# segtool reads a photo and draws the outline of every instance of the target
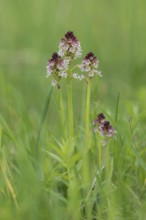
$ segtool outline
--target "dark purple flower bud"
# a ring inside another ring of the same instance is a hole
[[[99,125],[103,123],[105,119],[105,117],[103,113],[99,113],[101,114],[98,114],[97,118],[94,120],[93,124],[96,125],[96,124]]]
[[[60,55],[59,57],[58,52],[57,54],[56,52],[52,54],[52,60],[56,60],[60,58]]]
[[[103,113],[100,113],[98,116],[98,123],[103,123],[105,119],[105,117]]]
[[[66,33],[65,36],[67,39],[71,39],[69,38],[73,39],[76,39],[76,37],[75,37],[73,32],[71,31],[70,31]]]
[[[109,125],[107,129],[107,136],[109,137],[113,136],[116,132],[114,128],[110,125]]]
[[[85,57],[84,59],[93,60],[95,58],[96,58],[92,52],[89,52]]]
[[[107,131],[110,124],[110,122],[109,121],[105,121],[103,124],[104,127]]]

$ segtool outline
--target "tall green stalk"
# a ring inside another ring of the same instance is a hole
[[[101,168],[102,156],[102,149],[101,142],[100,144],[98,140],[98,158],[99,166],[99,170]]]
[[[42,113],[39,127],[37,135],[36,142],[35,146],[36,154],[38,154],[39,148],[39,144],[41,133],[42,130],[47,116],[48,111],[50,104],[52,94],[53,88],[52,86],[50,90],[44,106],[44,108]]]
[[[91,86],[91,80],[89,79],[87,83],[87,89],[86,104],[86,111],[85,115],[86,129],[86,144],[87,148],[89,147],[90,143],[90,100]]]
[[[71,83],[70,79],[68,79],[67,86],[67,91],[68,105],[68,112],[69,122],[69,126],[70,136],[72,136],[73,138],[74,132],[73,117],[73,111],[72,96],[72,90]]]
[[[61,88],[59,92],[58,90],[59,94],[58,98],[59,100],[58,99],[59,106],[59,110],[61,121],[61,128],[63,132],[63,135],[66,139],[66,134],[65,119],[65,112],[63,100],[62,93],[62,92]]]

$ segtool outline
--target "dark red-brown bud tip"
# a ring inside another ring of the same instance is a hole
[[[107,130],[110,125],[110,122],[109,121],[105,121],[104,124],[104,126]]]
[[[100,113],[100,115],[99,113],[97,117],[100,119],[105,119],[105,117],[103,113]]]
[[[55,60],[61,57],[57,54],[59,53],[57,53],[56,52],[52,54],[52,59]]]
[[[91,52],[89,52],[85,57],[85,59],[89,59],[90,60],[95,58],[94,54]]]
[[[70,31],[66,33],[65,36],[67,39],[74,39],[75,37],[73,32],[71,31]]]
[[[103,123],[105,118],[104,114],[102,113],[101,113],[97,116],[97,120],[99,123]]]

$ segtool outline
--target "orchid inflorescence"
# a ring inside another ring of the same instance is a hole
[[[70,134],[73,135],[73,121],[72,98],[72,90],[70,82],[72,78],[76,79],[80,80],[81,82],[84,78],[87,83],[87,88],[86,111],[86,140],[87,145],[89,145],[90,129],[89,131],[90,123],[89,117],[90,111],[90,105],[91,81],[94,76],[102,76],[100,71],[98,69],[99,62],[96,57],[92,52],[87,53],[87,54],[79,64],[75,64],[75,66],[72,66],[73,62],[72,61],[76,60],[82,56],[82,51],[81,46],[79,41],[76,37],[73,32],[69,31],[65,35],[61,40],[58,47],[59,48],[58,52],[53,53],[51,59],[48,60],[48,63],[46,67],[47,71],[47,77],[51,76],[53,77],[52,82],[52,86],[57,86],[58,89],[60,89],[60,82],[62,78],[66,78],[67,80],[67,84],[68,106],[69,120],[70,130]],[[93,123],[94,127],[94,131],[97,132],[105,138],[103,139],[108,139],[108,138],[113,136],[116,132],[116,131],[112,126],[109,121],[105,120],[105,117],[103,113],[100,113],[94,121]],[[78,69],[81,73],[74,72],[74,71],[77,67]]]
[[[96,131],[100,132],[98,133],[105,137],[112,137],[116,132],[116,131],[112,126],[109,121],[105,120],[105,117],[103,113],[100,113],[97,117],[93,122],[94,128],[94,132],[98,132]]]
[[[66,78],[67,76],[67,72],[66,72],[68,65],[68,64],[67,60],[64,60],[61,58],[62,57],[57,54],[59,53],[53,53],[52,58],[48,61],[47,70],[47,77],[51,75],[53,75],[54,78],[52,82],[52,86],[55,86],[57,84],[59,88],[59,84],[56,83],[59,82],[61,78],[64,78],[62,77]]]
[[[59,44],[59,49],[58,53],[61,57],[65,57],[64,58],[69,60],[74,59],[76,59],[82,55],[82,51],[81,48],[80,43],[75,36],[73,32],[70,31],[66,33],[64,38],[62,38]]]
[[[81,80],[86,79],[91,79],[96,75],[97,75],[101,76],[101,72],[97,70],[98,68],[98,64],[99,62],[92,52],[89,52],[84,58],[81,63],[75,66],[76,67],[82,72],[85,74],[81,74],[71,71],[71,63],[74,60],[82,56],[82,52],[80,44],[80,43],[76,37],[75,36],[73,32],[69,31],[65,35],[61,40],[58,47],[59,49],[58,53],[54,53],[53,52],[52,57],[48,62],[48,63],[46,67],[47,71],[47,77],[52,76],[53,76],[52,85],[52,86],[56,86],[56,84],[59,89],[60,87],[60,79],[69,77],[70,79],[74,78],[75,79]],[[72,69],[75,69],[74,66]]]
[[[85,57],[82,62],[79,66],[80,70],[83,72],[87,72],[89,77],[91,78],[92,77],[96,74],[100,76],[101,76],[101,71],[99,71],[97,70],[99,61],[97,59],[92,52],[89,52]]]

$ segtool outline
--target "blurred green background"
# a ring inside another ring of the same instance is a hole
[[[115,114],[117,95],[120,91],[120,96],[118,122],[118,126],[123,138],[125,146],[119,145],[123,151],[122,155],[123,159],[119,158],[120,164],[118,171],[125,172],[123,167],[133,166],[133,155],[129,149],[131,142],[126,140],[129,128],[128,119],[129,115],[135,119],[133,126],[136,130],[135,134],[137,146],[145,152],[145,143],[146,105],[146,0],[90,0],[86,1],[76,0],[0,0],[0,140],[0,146],[0,162],[3,155],[3,166],[6,170],[9,178],[20,200],[20,207],[19,214],[26,219],[40,219],[40,207],[47,213],[50,202],[46,196],[46,191],[43,195],[40,187],[48,189],[47,187],[40,185],[40,181],[36,180],[36,173],[32,168],[33,154],[35,147],[40,120],[45,101],[51,87],[50,81],[46,76],[46,64],[52,53],[58,50],[58,43],[67,31],[73,31],[77,38],[80,40],[84,56],[87,52],[92,51],[100,61],[99,69],[103,72],[103,77],[98,79],[94,79],[92,90],[91,116],[92,120],[102,109],[110,114],[113,119]],[[46,122],[46,126],[40,139],[40,146],[42,150],[48,143],[48,149],[50,145],[49,136],[51,132],[57,140],[61,137],[61,133],[58,121],[57,105],[55,101],[58,91],[54,89],[48,116]],[[78,117],[84,117],[85,103],[85,94],[86,84],[74,81],[73,88],[73,99],[75,111],[77,117],[75,123],[77,132],[80,121],[78,121]],[[10,220],[15,210],[12,205],[11,211],[9,211],[9,204],[11,207],[11,195],[8,197],[4,189],[6,177],[0,172],[1,198],[0,199],[0,219]],[[134,186],[141,188],[139,177],[145,175],[145,171],[140,171],[136,168],[136,174],[131,173],[132,177],[131,181]],[[123,188],[119,194],[122,199],[120,204],[127,204],[124,202],[134,198]],[[50,177],[50,173],[53,175],[54,168],[50,161],[44,169],[50,179],[55,177]],[[129,206],[128,202],[129,212],[137,211],[137,206]],[[53,206],[51,213],[55,213],[57,220],[59,212]],[[127,159],[126,166],[124,159],[129,157],[129,153],[132,157]],[[139,197],[144,197],[143,188]],[[82,146],[83,136],[78,146]],[[145,204],[143,209],[141,216],[145,211]],[[23,218],[18,216],[17,220]],[[143,113],[142,118],[139,113]],[[122,181],[125,181],[124,176]],[[30,159],[32,155],[32,162]],[[123,191],[125,196],[122,195]]]
[[[89,51],[93,51],[100,61],[100,68],[104,76],[100,80],[98,91],[98,99],[112,107],[116,101],[117,93],[121,92],[121,99],[144,99],[146,94],[145,84],[146,80],[146,17],[145,12],[146,4],[146,0],[94,0],[86,1],[76,0],[72,1],[68,0],[27,0],[23,1],[19,0],[0,0],[0,100],[0,107],[3,114],[7,114],[7,109],[14,116],[14,109],[18,111],[22,109],[28,113],[32,113],[33,117],[42,110],[42,106],[49,90],[50,84],[49,80],[45,78],[46,71],[45,67],[48,60],[53,52],[58,50],[57,47],[61,37],[69,30],[73,31],[81,43],[84,55]],[[77,87],[77,93],[82,89]]]

